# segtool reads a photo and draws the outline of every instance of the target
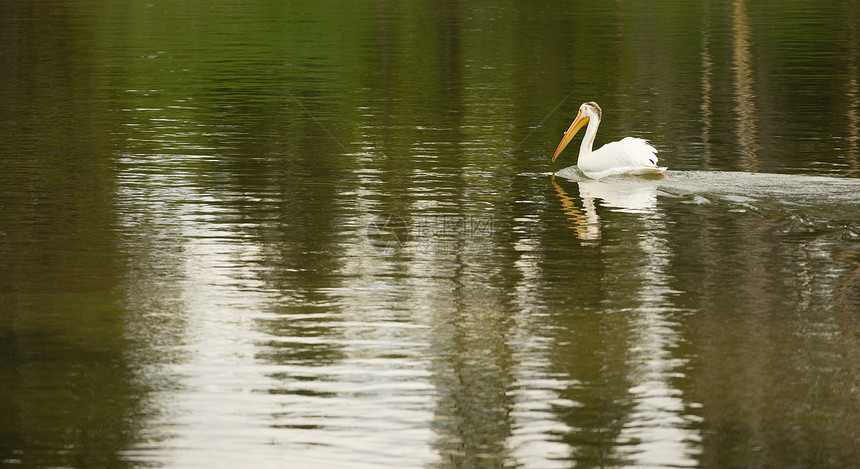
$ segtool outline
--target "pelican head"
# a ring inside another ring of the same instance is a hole
[[[575,119],[568,130],[564,134],[563,138],[553,156],[551,161],[555,161],[558,156],[569,143],[575,135],[581,128],[589,123],[593,118],[598,124],[602,116],[602,111],[596,102],[588,102],[582,104]]]

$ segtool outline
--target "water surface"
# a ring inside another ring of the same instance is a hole
[[[6,465],[80,467],[851,467],[860,457],[859,332],[860,299],[857,10],[849,4],[753,1],[632,3],[327,2],[302,5],[261,2],[11,2],[0,5],[0,460]],[[582,101],[597,100],[605,111],[597,145],[629,135],[649,138],[670,171],[663,181],[587,181],[570,169],[576,152],[548,161]]]

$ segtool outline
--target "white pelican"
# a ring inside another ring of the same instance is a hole
[[[644,139],[631,137],[627,137],[619,141],[609,143],[592,152],[592,147],[602,115],[602,109],[594,102],[588,102],[581,105],[577,116],[565,134],[552,158],[553,162],[581,128],[587,124],[586,132],[581,144],[577,165],[584,175],[592,179],[599,179],[607,176],[623,174],[666,176],[662,173],[666,168],[657,166],[656,150]]]

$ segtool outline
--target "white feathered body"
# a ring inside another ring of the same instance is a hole
[[[667,169],[657,165],[658,159],[656,155],[657,150],[644,139],[633,137],[627,137],[619,141],[609,143],[594,151],[580,152],[577,165],[584,175],[592,179],[598,179],[613,175],[632,174],[630,175],[656,174]]]

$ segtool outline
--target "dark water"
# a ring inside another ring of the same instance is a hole
[[[858,151],[858,6],[851,2],[548,2],[188,2],[10,1],[0,6],[0,462],[31,467],[852,467],[860,455],[860,158]],[[575,150],[548,161],[581,101],[597,100],[605,110],[597,144],[632,135],[649,138],[671,172],[662,181],[586,181],[570,170]]]

